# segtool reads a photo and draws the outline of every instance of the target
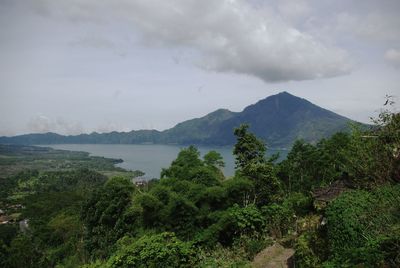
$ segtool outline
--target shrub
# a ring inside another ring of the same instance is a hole
[[[398,254],[400,251],[400,244],[398,223],[400,222],[399,204],[400,202],[400,185],[394,186],[385,186],[378,188],[371,192],[357,190],[344,193],[327,207],[326,215],[330,250],[336,261],[343,263],[348,263],[354,265],[377,266],[394,262],[395,266],[399,266],[400,262]]]
[[[289,206],[285,205],[275,204],[270,204],[272,205],[262,207],[262,212],[266,219],[268,229],[273,237],[277,237],[280,238],[287,233],[289,229],[293,226],[295,221],[294,212]]]
[[[107,267],[186,267],[191,267],[197,260],[195,251],[190,243],[186,242],[183,242],[176,237],[174,233],[163,232],[165,233],[153,235],[145,235],[137,240],[128,237],[124,237],[119,243],[121,245],[117,251],[107,262]]]
[[[310,268],[319,267],[320,260],[313,250],[310,244],[311,244],[311,240],[314,239],[313,234],[307,233],[303,233],[297,240],[295,246],[295,257],[296,267],[305,268]]]

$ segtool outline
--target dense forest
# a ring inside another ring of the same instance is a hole
[[[297,267],[400,267],[400,114],[385,111],[381,113],[370,130],[354,128],[351,133],[337,133],[314,144],[300,140],[296,141],[286,159],[278,163],[278,156],[266,157],[267,145],[250,131],[248,125],[242,125],[234,130],[236,141],[233,152],[236,159],[236,171],[233,177],[225,178],[221,170],[225,162],[217,152],[211,151],[202,157],[196,147],[190,146],[182,150],[168,168],[163,169],[159,180],[152,180],[144,184],[135,184],[130,177],[109,175],[96,169],[73,168],[58,170],[26,169],[1,179],[1,210],[6,215],[18,213],[18,220],[0,226],[0,267],[239,267],[260,266],[252,260],[266,248],[276,245],[295,250],[289,261]],[[264,256],[264,265],[270,256]]]

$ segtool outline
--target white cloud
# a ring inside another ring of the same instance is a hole
[[[267,10],[256,10],[244,1],[227,0],[223,1],[214,1],[210,0],[202,1],[186,0],[164,1],[147,0],[145,1],[135,1],[130,4],[131,18],[135,25],[145,36],[149,42],[159,42],[173,46],[182,46],[194,49],[200,54],[201,58],[198,64],[205,69],[221,72],[230,72],[255,76],[267,82],[275,82],[293,80],[304,80],[342,75],[350,72],[350,66],[347,55],[344,51],[337,48],[327,46],[305,33],[301,32],[287,24],[277,16]]]
[[[60,133],[68,135],[74,135],[82,133],[83,129],[79,122],[72,122],[60,117],[55,119],[52,119],[46,116],[42,115],[38,115],[31,118],[28,124],[28,129],[33,133],[42,133],[53,132]]]
[[[386,51],[384,55],[384,59],[387,60],[385,61],[396,68],[400,68],[400,50],[396,49],[390,49]]]
[[[351,14],[344,12],[337,15],[337,29],[340,31],[354,34],[358,37],[368,41],[389,42],[396,42],[400,41],[400,16],[398,16],[398,12],[392,13],[380,11],[370,11],[365,14]]]
[[[53,128],[54,130],[54,123],[47,117],[42,115],[38,115],[38,116],[31,118],[29,122],[28,123],[28,127],[32,132],[37,133],[45,133],[51,131]]]
[[[102,23],[114,21],[121,21],[130,23],[135,31],[140,33],[148,46],[163,46],[191,50],[196,57],[193,61],[202,68],[212,71],[244,74],[257,77],[267,82],[277,82],[295,80],[305,80],[338,76],[349,73],[352,68],[347,53],[343,50],[323,43],[312,36],[291,26],[272,10],[265,6],[257,9],[246,1],[236,0],[172,0],[168,1],[148,0],[125,0],[105,2],[101,1],[55,1],[42,0],[34,2],[37,9],[47,16],[55,18],[63,17],[75,22],[89,22]],[[296,4],[293,9],[293,1],[281,6],[282,11],[293,17],[304,16],[310,9],[304,4]]]
[[[312,10],[311,5],[310,7],[310,2],[305,0],[281,0],[277,2],[278,8],[278,9],[282,15],[286,18],[291,21],[298,22],[305,19],[306,18],[311,14]]]

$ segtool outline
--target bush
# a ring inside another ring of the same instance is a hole
[[[296,219],[294,216],[294,212],[289,206],[285,205],[275,204],[270,204],[272,205],[262,207],[262,212],[266,219],[267,224],[267,228],[270,232],[271,236],[275,237],[280,238],[288,232],[294,225]]]
[[[190,267],[195,264],[197,260],[195,251],[190,243],[183,242],[177,238],[174,233],[165,232],[157,235],[145,235],[137,240],[127,237],[125,237],[118,242],[120,246],[116,253],[107,261],[107,267],[186,267]]]
[[[303,268],[310,268],[319,267],[320,261],[318,257],[315,253],[311,246],[312,240],[316,239],[313,234],[307,233],[303,233],[297,240],[295,246],[295,257],[296,267]]]
[[[371,192],[359,190],[351,191],[343,194],[329,205],[326,212],[329,241],[330,250],[335,260],[342,263],[348,263],[354,265],[377,266],[385,264],[392,263],[396,266],[400,265],[398,253],[400,249],[399,229],[398,224],[400,220],[399,206],[400,200],[400,185],[394,186],[385,186],[378,188]]]
[[[218,242],[224,245],[232,245],[234,240],[242,236],[256,237],[263,235],[265,228],[265,221],[264,217],[254,204],[243,208],[236,204],[234,206],[223,212],[219,212],[211,213],[210,216],[215,223],[213,224],[207,229],[198,234],[196,238],[197,242],[201,244],[211,246]]]
[[[249,260],[253,260],[253,259],[256,255],[257,254],[264,249],[269,245],[271,245],[272,240],[267,238],[263,235],[259,234],[260,235],[255,235],[251,236],[243,235],[236,239],[235,240],[233,246],[235,248],[239,248],[243,250],[244,252],[243,257]]]

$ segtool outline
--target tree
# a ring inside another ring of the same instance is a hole
[[[217,152],[213,150],[211,151],[210,151],[205,155],[204,156],[204,163],[208,166],[212,167],[221,168],[225,167],[225,162],[223,161],[223,157]]]
[[[400,113],[391,112],[386,110],[382,112],[374,121],[375,125],[372,129],[366,131],[359,127],[355,126],[352,133],[348,153],[346,156],[346,170],[357,185],[363,187],[374,187],[386,182],[400,182]]]
[[[200,157],[200,153],[196,147],[192,145],[187,148],[182,149],[179,153],[177,157],[171,164],[169,168],[162,170],[161,174],[161,178],[168,178],[187,179],[191,179],[193,170],[204,165]]]
[[[14,239],[11,243],[10,247],[8,251],[8,263],[9,267],[13,267],[17,268],[22,267],[41,267],[38,263],[39,259],[40,259],[41,255],[37,248],[32,238],[32,237],[22,234],[21,234],[14,238]]]
[[[248,166],[246,172],[246,176],[253,180],[255,188],[254,187],[253,203],[254,203],[261,207],[270,203],[279,201],[282,194],[281,185],[280,181],[278,179],[274,166],[268,162],[262,163],[253,163]]]
[[[254,190],[252,194],[253,203],[262,206],[272,201],[276,201],[281,192],[281,188],[280,183],[277,178],[275,168],[273,162],[266,159],[265,155],[267,146],[252,133],[248,132],[248,125],[242,125],[233,131],[237,138],[237,142],[234,147],[234,153],[236,158],[237,176],[242,176],[251,180],[254,181]]]
[[[165,232],[160,234],[150,235],[145,235],[137,240],[129,237],[125,237],[118,242],[120,246],[116,253],[108,260],[106,267],[193,267],[197,260],[195,250],[189,242],[184,242],[180,240],[172,233]]]
[[[95,191],[86,201],[83,205],[81,217],[86,231],[85,236],[86,248],[92,256],[101,257],[105,257],[111,252],[110,248],[114,246],[115,242],[125,234],[129,226],[127,226],[119,219],[123,219],[124,213],[131,202],[131,198],[134,190],[134,186],[128,179],[120,177],[115,177],[107,181],[104,186]]]
[[[235,156],[236,160],[235,161],[237,169],[244,171],[249,164],[254,163],[261,163],[265,162],[265,158],[266,148],[264,143],[260,140],[253,134],[248,131],[249,125],[243,124],[234,130],[234,134],[237,139],[233,152]]]

